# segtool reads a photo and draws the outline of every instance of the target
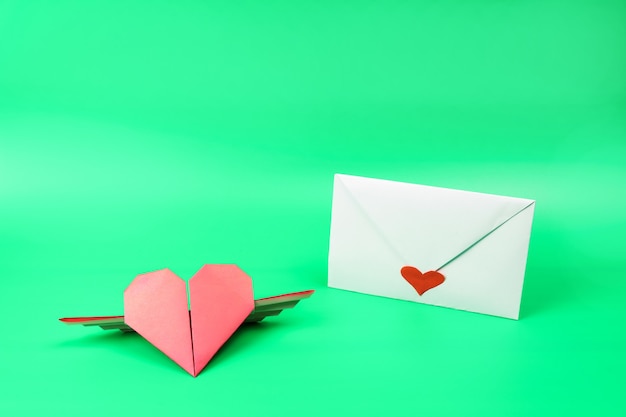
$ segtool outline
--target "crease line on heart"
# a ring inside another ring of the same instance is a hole
[[[190,310],[188,311],[189,317],[189,323],[191,340],[192,360],[193,372],[193,376],[196,377],[198,373],[196,370],[195,353],[194,345],[193,340],[193,328],[192,321],[191,312]]]

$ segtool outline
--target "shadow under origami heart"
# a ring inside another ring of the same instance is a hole
[[[159,364],[167,368],[181,372],[181,375],[188,375],[183,369],[164,355],[161,351],[135,332],[111,332],[105,331],[58,343],[54,346],[65,348],[72,347],[83,349],[99,349],[106,348],[122,356],[152,364]],[[268,340],[276,336],[280,330],[287,325],[283,323],[269,322],[260,323],[244,323],[227,341],[215,355],[205,369],[209,369],[220,366],[224,362],[244,352],[255,344],[262,344],[264,340]]]

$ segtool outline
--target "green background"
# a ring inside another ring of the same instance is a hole
[[[4,319],[0,347],[0,414],[5,415],[267,415],[546,415],[625,415],[624,376],[626,369],[625,235],[626,227],[626,7],[625,1],[172,1],[0,1],[0,312]],[[346,292],[325,288],[333,176],[335,172],[537,199],[520,321],[515,321]],[[237,263],[253,277],[256,297],[313,288],[317,294],[283,315],[240,331],[195,380],[139,336],[61,325],[57,317],[123,313],[122,292],[136,274],[167,267],[187,279],[205,263]]]

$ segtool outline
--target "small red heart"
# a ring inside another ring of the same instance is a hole
[[[409,266],[404,266],[400,272],[403,277],[417,292],[421,296],[427,291],[442,284],[445,280],[444,275],[436,271],[429,271],[423,274],[417,268]]]

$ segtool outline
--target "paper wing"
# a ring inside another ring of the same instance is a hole
[[[299,301],[310,297],[314,293],[314,289],[305,291],[297,292],[270,297],[255,300],[255,308],[246,319],[244,323],[253,323],[262,321],[265,317],[279,315],[283,310],[293,308]],[[124,321],[124,316],[92,316],[88,317],[76,317],[60,318],[59,320],[64,323],[70,325],[98,326],[105,330],[109,330],[116,329],[125,332],[135,332]]]

